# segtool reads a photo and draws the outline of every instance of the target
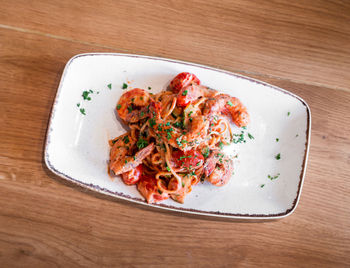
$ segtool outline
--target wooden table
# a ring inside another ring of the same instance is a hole
[[[303,1],[110,1],[12,1],[0,0],[0,205],[0,267],[67,267],[84,266],[163,267],[172,266],[207,267],[262,266],[321,267],[348,266],[350,262],[350,18],[350,1]],[[310,104],[312,115],[312,132],[310,158],[300,204],[293,215],[278,221],[258,223],[235,222],[159,211],[93,194],[63,183],[48,171],[43,161],[43,148],[50,111],[64,65],[72,55],[86,52],[123,52],[158,56],[200,63],[247,75],[277,85],[301,96]]]

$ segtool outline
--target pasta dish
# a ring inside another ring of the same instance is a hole
[[[186,195],[190,193],[193,186],[201,182],[207,181],[216,186],[223,186],[228,182],[233,172],[233,160],[222,152],[223,146],[230,144],[234,138],[229,123],[230,119],[239,127],[245,127],[249,122],[249,117],[246,107],[236,98],[201,85],[200,80],[193,74],[184,72],[177,75],[170,83],[167,90],[154,94],[139,88],[135,88],[125,92],[120,98],[116,107],[116,111],[125,124],[129,127],[130,131],[109,141],[111,147],[109,166],[110,173],[120,175],[125,184],[130,185],[136,184],[139,191],[148,203],[155,203],[170,198],[183,204]]]

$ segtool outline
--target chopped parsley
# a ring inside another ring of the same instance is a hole
[[[142,110],[140,113],[141,118],[142,117],[144,116],[144,112]]]
[[[278,174],[274,176],[268,175],[268,177],[271,181],[277,179],[280,175],[280,173],[278,173]]]
[[[210,152],[209,147],[205,147],[207,148],[203,148],[202,150],[202,154],[206,159],[208,157]]]
[[[152,87],[148,86],[148,90],[151,90],[151,88]]]
[[[183,123],[181,122],[177,122],[173,124],[175,128],[176,127],[179,128],[183,128]]]
[[[182,187],[185,187],[185,183],[183,181],[182,183]]]
[[[112,88],[112,84],[111,83],[106,86],[110,89]]]
[[[84,115],[86,115],[85,110],[84,108],[80,108],[80,112]]]
[[[266,185],[264,184],[262,184],[261,183],[260,188],[262,188]]]
[[[223,149],[223,145],[225,145],[221,142],[219,142],[219,145],[220,149]]]
[[[298,137],[299,135],[297,133],[295,137]]]
[[[125,160],[125,164],[129,163],[127,162],[129,161]]]
[[[287,116],[290,116],[291,113],[289,112],[288,111]]]
[[[227,104],[232,107],[233,105],[234,104],[230,101],[228,101]]]
[[[141,136],[137,142],[137,147],[140,149],[144,148],[148,145],[148,141],[143,139]]]
[[[151,126],[153,128],[154,125],[156,125],[156,122],[154,118],[153,118],[149,119],[150,128]]]
[[[118,111],[121,107],[121,105],[119,103],[116,108],[117,108]]]
[[[244,138],[244,131],[240,131],[242,132],[239,134],[233,134],[233,138],[232,141],[234,144],[243,143],[241,142],[245,143],[247,141]]]
[[[281,157],[280,153],[276,155],[275,158],[276,160],[280,160],[281,158]]]
[[[124,143],[126,144],[130,143],[128,142],[130,141],[128,136],[125,136],[123,139]]]
[[[188,92],[186,89],[182,94],[184,96],[186,96]]]
[[[91,99],[92,98],[88,95],[91,93],[93,93],[93,91],[91,90],[87,91],[83,91],[82,96],[84,100],[86,100],[90,101]]]
[[[125,82],[124,84],[123,82],[122,89],[124,89],[128,88],[128,86]]]
[[[167,171],[171,172],[171,171],[168,165],[167,168],[166,166]]]
[[[279,138],[276,138],[276,142],[279,142]]]
[[[80,103],[77,103],[77,107],[80,107]]]
[[[159,188],[158,190],[158,193],[161,194],[162,194],[162,192]]]
[[[167,138],[168,140],[172,138],[172,136],[170,132],[167,132]]]
[[[127,107],[128,111],[128,113],[130,113],[134,110],[133,109],[131,105]]]
[[[254,135],[253,137],[249,132],[248,135],[249,139],[254,139]]]

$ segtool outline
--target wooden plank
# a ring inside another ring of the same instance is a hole
[[[196,62],[233,71],[240,71],[249,74],[261,74],[283,78],[300,82],[337,88],[350,89],[350,52],[350,1],[311,0],[299,2],[293,1],[219,1],[162,1],[106,1],[98,4],[94,1],[36,1],[28,5],[27,1],[0,1],[0,27],[17,27],[78,41],[88,42],[110,47],[116,52],[126,52],[160,56]]]
[[[101,48],[37,35],[20,33],[16,31],[0,30],[1,49],[0,54],[0,79],[1,83],[0,98],[0,204],[0,262],[4,267],[43,266],[131,266],[135,267],[172,265],[205,266],[305,266],[346,266],[350,261],[350,218],[348,207],[350,200],[348,173],[350,175],[350,140],[348,136],[350,123],[349,112],[350,93],[348,92],[272,78],[264,80],[298,94],[308,102],[311,108],[313,121],[310,159],[301,201],[295,213],[291,216],[279,221],[260,223],[242,223],[159,211],[123,201],[116,201],[71,187],[63,183],[47,170],[42,159],[44,137],[50,110],[65,62],[73,55],[85,51],[95,51]]]

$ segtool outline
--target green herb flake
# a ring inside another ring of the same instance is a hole
[[[232,107],[233,105],[234,104],[230,101],[228,101],[227,104]]]
[[[287,116],[290,116],[291,113],[289,112],[288,111]]]
[[[80,108],[80,112],[84,115],[86,115],[85,110],[84,108]]]
[[[254,139],[254,135],[253,137],[249,132],[248,135],[249,139]]]
[[[121,105],[119,103],[116,108],[117,108],[118,111],[121,107]]]
[[[220,149],[223,149],[223,145],[225,145],[221,142],[219,142],[219,145]]]
[[[177,122],[173,124],[175,126],[173,127],[182,128],[183,127],[182,122]]]
[[[275,158],[276,160],[280,160],[281,158],[281,157],[280,153],[276,155]]]
[[[295,137],[298,137],[299,135],[297,133]]]
[[[144,116],[144,112],[142,110],[140,113],[141,118],[142,117]]]
[[[112,84],[111,83],[106,86],[110,89],[112,88]]]
[[[86,100],[90,101],[91,99],[92,98],[88,95],[91,93],[93,93],[93,91],[91,90],[87,91],[83,91],[82,96],[84,100]]]
[[[158,190],[158,193],[161,194],[162,194],[162,192],[159,188]]]
[[[134,110],[133,109],[131,105],[127,107],[128,111],[128,113],[130,113]]]
[[[170,170],[169,166],[166,167],[167,171],[171,172],[171,168]]]
[[[129,161],[125,160],[125,164],[129,163],[127,162]]]
[[[77,103],[77,107],[80,107],[80,103]]]
[[[128,136],[125,136],[123,139],[124,143],[126,144],[130,143],[128,142],[130,141]]]
[[[154,118],[152,118],[150,119],[149,120],[150,127],[154,128],[152,127],[155,126],[156,124],[156,122]]]
[[[261,183],[260,188],[262,188],[266,185],[264,184],[262,184]]]
[[[186,96],[188,92],[186,89],[182,94],[184,96]]]
[[[151,90],[151,88],[152,87],[148,86],[148,90]]]
[[[279,138],[276,138],[276,142],[279,142]]]
[[[185,187],[185,183],[183,181],[182,183],[182,187]]]
[[[123,82],[122,89],[127,89],[128,88],[128,84],[124,83]]]
[[[271,181],[277,179],[280,175],[280,173],[278,173],[278,174],[274,176],[268,175],[268,177]]]
[[[203,148],[202,150],[202,154],[206,159],[208,157],[210,152],[209,147],[205,147],[207,148]]]
[[[136,144],[139,149],[145,148],[148,144],[148,141],[143,139],[144,138],[140,137]]]

